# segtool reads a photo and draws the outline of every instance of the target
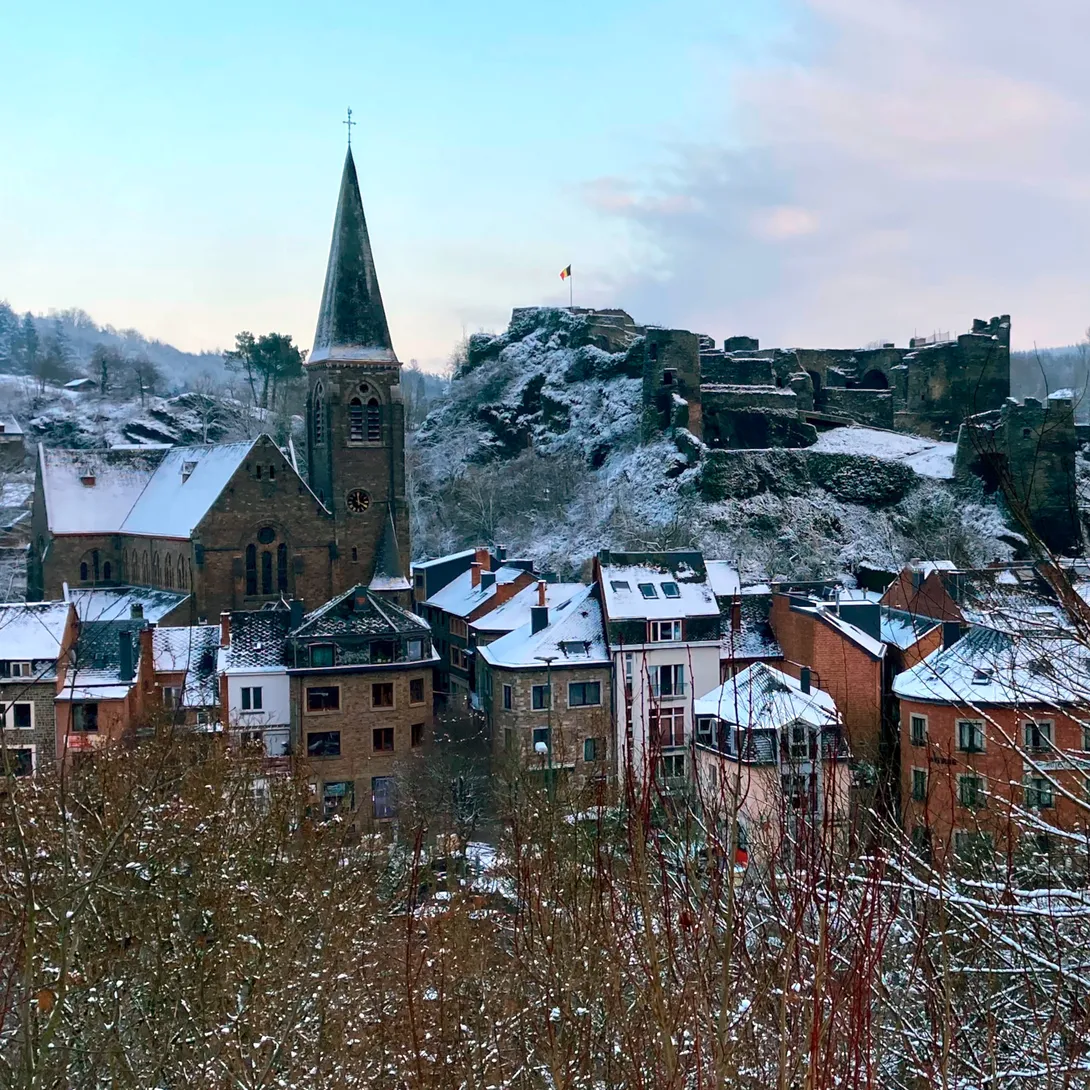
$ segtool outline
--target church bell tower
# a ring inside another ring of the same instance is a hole
[[[307,421],[307,461],[310,486],[334,517],[335,541],[331,543],[334,594],[360,583],[408,604],[409,525],[405,488],[405,421],[400,382],[400,364],[392,346],[367,229],[354,160],[349,146],[343,170],[322,299],[312,351],[305,365],[308,382]]]

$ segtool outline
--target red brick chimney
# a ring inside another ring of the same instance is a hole
[[[475,550],[474,563],[478,564],[482,570],[491,570],[491,555],[487,547],[477,547]]]
[[[735,597],[731,604],[731,632],[738,633],[741,629],[741,601],[740,597]]]
[[[475,561],[470,564],[471,582],[471,586],[475,588],[479,587],[481,580],[482,565],[479,561]]]
[[[538,606],[546,606],[546,583],[544,580],[540,580],[537,585],[538,593],[537,602]]]
[[[231,636],[230,629],[230,613],[225,611],[221,613],[220,620],[220,648],[228,648],[230,645]]]

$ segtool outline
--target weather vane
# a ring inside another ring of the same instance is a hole
[[[351,148],[351,127],[359,123],[357,123],[352,121],[352,111],[351,107],[347,107],[347,120],[343,122],[348,128],[348,147]]]

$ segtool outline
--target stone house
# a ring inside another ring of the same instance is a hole
[[[1012,850],[1026,834],[1034,837],[1033,847],[1044,854],[1063,846],[1050,839],[1050,830],[1086,830],[1085,798],[1090,787],[1090,734],[1085,715],[1090,689],[1086,683],[1086,651],[1080,640],[1025,631],[1015,634],[974,626],[964,637],[952,639],[896,678],[893,686],[900,708],[902,825],[918,847],[940,858],[952,850],[965,855],[986,849]],[[1035,830],[1033,815],[1041,820]]]
[[[613,697],[616,763],[620,777],[634,776],[637,785],[653,775],[667,785],[686,783],[691,773],[688,756],[693,729],[692,703],[696,694],[710,691],[719,681],[720,611],[700,552],[627,553],[603,551],[595,559],[594,570],[613,667]]]
[[[7,767],[17,776],[52,768],[56,751],[55,700],[57,685],[57,663],[73,609],[65,602],[9,603],[0,605],[0,737]]]
[[[422,756],[430,746],[433,719],[432,673],[436,659],[428,626],[421,618],[384,600],[360,584],[303,617],[289,632],[285,647],[289,679],[293,737],[297,739],[296,753],[312,777],[316,808],[326,817],[342,811],[356,815],[362,824],[397,817],[397,782],[408,761]]]
[[[851,779],[841,717],[832,696],[813,687],[809,670],[803,668],[798,679],[760,662],[750,665],[695,702],[696,730],[694,756],[698,796],[703,810],[729,834],[736,818],[738,827],[736,849],[755,854],[765,863],[784,859],[785,848],[799,852],[801,862],[816,844],[829,844],[845,827],[849,813]]]
[[[597,586],[537,583],[537,599],[525,624],[478,648],[478,690],[487,725],[495,768],[507,767],[580,783],[605,779],[613,774],[612,658],[607,645]],[[548,600],[547,591],[557,592],[560,587],[566,588]]]

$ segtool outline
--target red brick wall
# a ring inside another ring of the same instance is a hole
[[[913,586],[911,570],[905,568],[883,595],[882,604],[911,613],[943,620],[961,620],[962,616],[959,608],[947,592],[940,574],[934,571],[929,573],[918,588]]]
[[[842,716],[847,740],[854,756],[874,762],[878,756],[882,703],[882,664],[813,613],[792,611],[788,595],[776,594],[773,599],[771,623],[784,654],[784,663],[775,665],[787,673],[798,678],[802,665],[811,667],[813,684],[833,697]]]

